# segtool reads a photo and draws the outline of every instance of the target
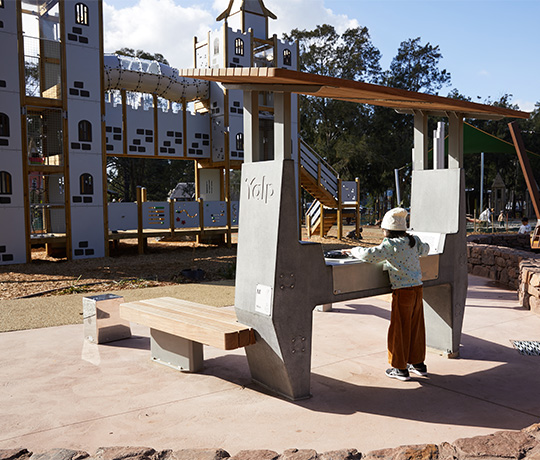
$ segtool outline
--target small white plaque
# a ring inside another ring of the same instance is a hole
[[[272,296],[272,287],[264,285],[258,284],[256,288],[256,296],[255,311],[264,315],[271,316]]]

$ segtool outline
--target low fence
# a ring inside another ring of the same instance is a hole
[[[141,223],[143,229],[163,230],[200,229],[218,227],[227,227],[228,223],[227,201],[207,201],[200,200],[187,202],[168,201],[158,202],[144,201],[140,203],[134,202],[113,202],[108,204],[108,214],[109,230],[114,232],[121,231],[138,230]],[[231,211],[230,226],[238,226],[238,217],[239,201],[230,202]]]
[[[475,275],[489,278],[509,288],[517,291],[520,304],[524,307],[540,314],[540,255],[530,251],[530,235],[508,234],[504,235],[495,234],[493,235],[469,235],[467,244],[468,272]]]
[[[227,245],[231,247],[231,236],[238,226],[238,220],[239,202],[215,201],[206,201],[200,200],[187,202],[171,201],[157,202],[145,201],[145,193],[140,193],[141,199],[136,202],[113,202],[108,204],[108,210],[109,240],[116,242],[121,239],[138,238],[138,254],[144,254],[148,237],[169,236],[173,237],[178,234],[196,236],[198,243],[203,238],[212,238],[217,235],[227,235]]]

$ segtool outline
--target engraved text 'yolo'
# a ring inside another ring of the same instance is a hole
[[[267,203],[269,198],[273,196],[275,192],[272,184],[266,181],[266,176],[262,176],[260,180],[256,177],[251,179],[247,178],[245,180],[247,187],[247,200],[257,200],[264,201],[265,205]]]

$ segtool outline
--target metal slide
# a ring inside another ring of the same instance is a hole
[[[209,95],[209,81],[180,77],[178,70],[160,62],[113,54],[104,54],[105,90],[120,89],[137,92],[151,93],[174,102],[188,102],[207,99]]]

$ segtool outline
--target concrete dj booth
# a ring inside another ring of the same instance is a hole
[[[319,305],[391,292],[388,277],[380,265],[364,263],[338,263],[325,260],[320,244],[300,241],[297,202],[297,164],[291,154],[291,92],[391,107],[414,116],[414,138],[410,228],[431,244],[430,254],[422,260],[424,284],[424,303],[428,345],[450,356],[458,355],[467,287],[465,208],[462,136],[464,118],[528,117],[528,113],[362,83],[280,69],[200,69],[185,76],[220,81],[229,89],[244,90],[244,118],[245,162],[242,167],[236,283],[235,309],[239,321],[255,329],[257,342],[245,348],[252,378],[264,386],[290,399],[309,398],[312,337],[312,310]],[[427,119],[431,114],[448,118],[449,145],[447,162],[443,159],[440,169],[427,169],[428,134]],[[274,160],[263,161],[259,153],[259,94],[263,91],[273,92],[274,108]]]

